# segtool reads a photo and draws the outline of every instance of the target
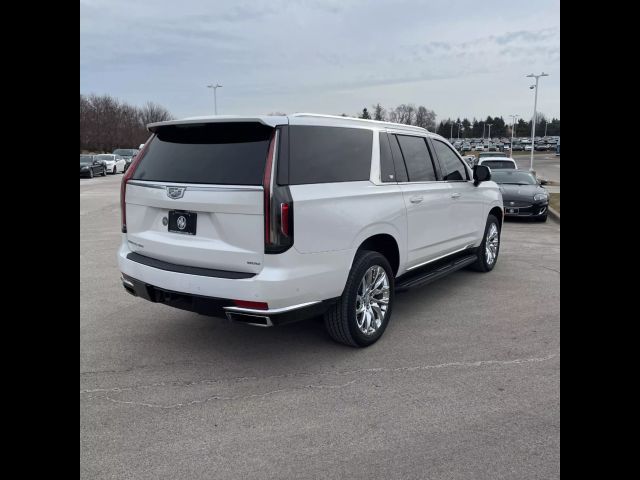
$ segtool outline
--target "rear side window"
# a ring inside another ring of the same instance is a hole
[[[382,132],[379,134],[380,154],[380,173],[382,182],[394,182],[398,181],[396,178],[394,165],[388,136],[386,132]]]
[[[289,126],[290,157],[289,166],[289,184],[307,184],[369,180],[370,176],[373,135],[371,130],[363,129],[316,126],[297,126]]]
[[[216,123],[180,125],[172,125],[160,127],[149,144],[146,152],[132,178],[139,180],[161,181],[182,183],[247,185],[261,185],[263,178],[268,148],[273,129],[259,123],[239,122],[237,123]]]
[[[464,181],[468,180],[468,174],[462,162],[457,155],[448,145],[436,139],[432,139],[432,143],[439,161],[442,172],[443,181]]]
[[[432,158],[427,146],[425,138],[413,136],[397,135],[398,140],[403,154],[407,170],[409,181],[413,182],[420,181],[436,181],[436,176]]]
[[[406,168],[398,142],[396,135],[389,134],[388,136],[391,147],[392,154],[396,173],[396,177],[398,182],[408,182],[408,177]]]

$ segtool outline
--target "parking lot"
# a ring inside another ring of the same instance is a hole
[[[555,153],[536,153],[534,156],[534,169],[539,177],[558,183],[560,182],[560,157],[555,155]],[[516,154],[513,157],[517,164],[519,169],[528,170],[530,166],[530,154]]]
[[[427,286],[398,295],[391,322],[382,340],[367,349],[352,349],[332,342],[318,320],[270,329],[247,327],[136,299],[123,290],[115,257],[120,240],[119,186],[122,175],[112,176],[80,180],[80,312],[80,434],[81,478],[217,478],[445,478],[449,479],[552,478],[559,477],[559,384],[560,224],[508,221],[504,227],[499,261],[493,272],[484,274],[463,270]],[[535,165],[559,173],[559,161],[550,159]],[[516,157],[520,167],[525,157]]]

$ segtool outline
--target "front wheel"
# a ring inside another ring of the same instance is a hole
[[[90,168],[89,171],[89,178],[94,178],[94,174],[93,169]]]
[[[494,215],[489,215],[486,224],[483,240],[478,250],[477,259],[475,263],[471,264],[471,268],[477,271],[483,272],[487,272],[492,270],[496,264],[499,252],[500,240],[500,223]]]
[[[353,347],[366,347],[376,342],[382,335],[388,324],[392,311],[394,296],[394,276],[390,264],[384,256],[377,252],[362,250],[357,253],[347,280],[345,288],[339,300],[325,313],[324,320],[325,326],[330,336],[336,341]]]
[[[117,173],[117,166],[114,166],[113,168],[113,172],[112,172],[115,176]]]
[[[101,174],[101,176],[106,176],[107,174],[107,172],[106,167],[103,167]]]

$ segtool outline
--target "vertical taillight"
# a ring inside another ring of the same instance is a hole
[[[281,164],[288,156],[288,140],[286,127],[277,127],[272,135],[268,149],[263,180],[264,200],[264,217],[265,253],[270,254],[281,253],[289,249],[293,244],[293,201],[287,184],[278,184],[278,168],[282,168]]]
[[[274,130],[272,135],[270,141],[266,162],[263,180],[264,202],[265,241],[265,245],[267,246],[271,244],[271,200],[275,150],[275,145],[277,137],[276,130]]]
[[[127,233],[126,218],[126,205],[125,200],[127,183],[131,178],[145,153],[149,144],[153,137],[153,134],[147,141],[137,155],[132,161],[126,172],[125,172],[121,182],[120,196],[121,216],[121,229],[122,233]]]

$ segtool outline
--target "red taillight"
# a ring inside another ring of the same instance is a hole
[[[153,137],[153,134],[147,141],[137,155],[130,165],[126,172],[125,172],[121,182],[120,198],[121,214],[121,229],[122,233],[127,233],[126,218],[126,206],[125,201],[126,189],[126,185],[128,181],[133,175],[138,165],[145,153],[150,142]]]
[[[289,215],[290,209],[288,203],[281,203],[280,207],[281,213],[281,230],[284,235],[290,236],[289,223]]]
[[[264,198],[265,244],[268,245],[271,243],[271,236],[270,232],[271,228],[270,224],[271,198],[271,186],[272,180],[273,160],[275,150],[276,134],[275,129],[271,137],[267,157],[267,158],[263,180]]]
[[[241,300],[233,300],[234,303],[237,307],[264,310],[268,310],[268,304],[265,302],[261,302]]]

